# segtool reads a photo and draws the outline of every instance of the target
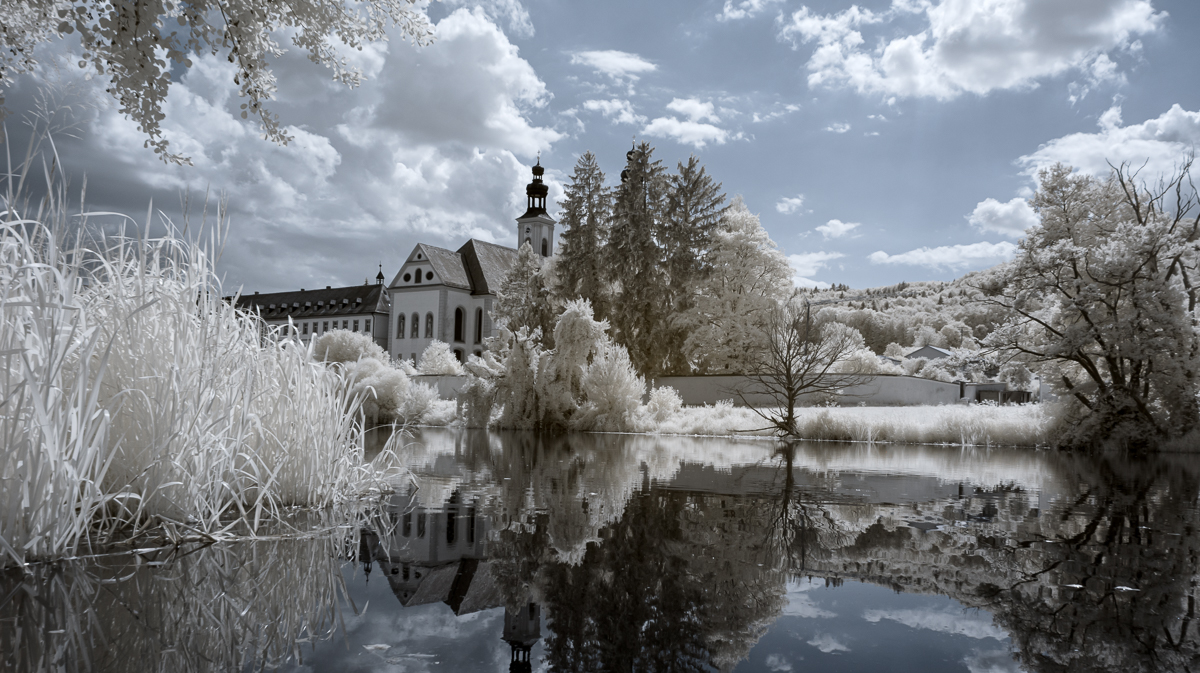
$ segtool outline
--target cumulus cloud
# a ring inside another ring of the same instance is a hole
[[[571,54],[571,63],[590,67],[595,71],[617,80],[637,81],[641,74],[655,71],[657,66],[636,54],[615,50],[602,50],[578,52]]]
[[[864,94],[925,97],[948,100],[965,93],[985,94],[991,91],[1036,86],[1037,80],[1075,70],[1095,80],[1120,77],[1111,54],[1137,50],[1139,37],[1157,32],[1167,14],[1154,11],[1150,0],[1092,0],[1088,2],[1044,2],[1037,0],[936,0],[924,2],[895,2],[888,11],[875,12],[854,6],[835,14],[820,15],[804,6],[780,22],[779,37],[793,42],[817,44],[807,65],[809,86],[846,86]],[[898,36],[887,35],[884,25],[904,16],[918,14],[926,24],[919,32]],[[864,29],[880,27],[880,35],[866,39]]]
[[[586,100],[582,105],[587,110],[600,112],[607,118],[611,119],[613,124],[641,124],[646,122],[646,117],[636,113],[631,102],[627,100],[617,99],[608,100]]]
[[[453,6],[479,7],[490,19],[497,23],[506,22],[511,33],[521,38],[530,38],[534,36],[535,32],[529,13],[520,0],[442,0],[446,5]]]
[[[703,102],[697,99],[686,99],[674,98],[666,107],[670,110],[680,113],[691,121],[698,122],[710,121],[715,122],[720,120],[714,113],[714,105],[710,102]]]
[[[869,622],[878,622],[883,619],[894,621],[912,628],[964,636],[975,639],[989,639],[1004,640],[1008,638],[1008,633],[994,625],[987,613],[969,612],[961,610],[903,609],[899,610],[867,610],[862,617]]]
[[[755,112],[752,115],[752,123],[760,123],[772,120],[800,110],[800,106],[795,104],[785,104],[775,109],[765,113]]]
[[[824,653],[850,652],[850,648],[842,643],[834,637],[828,634],[820,634],[815,636],[807,643]]]
[[[533,69],[484,11],[457,9],[438,23],[438,42],[420,49],[400,40],[374,44],[350,54],[369,77],[358,89],[347,90],[293,49],[272,64],[281,83],[274,107],[296,140],[283,147],[262,140],[254,126],[241,121],[229,63],[203,54],[172,88],[162,126],[173,147],[192,156],[195,167],[166,167],[142,147],[142,134],[110,104],[87,113],[79,139],[60,138],[59,148],[75,184],[86,174],[91,208],[143,214],[150,199],[178,222],[180,192],[226,194],[232,226],[220,266],[231,291],[239,287],[267,291],[331,284],[356,284],[376,274],[376,263],[396,265],[418,240],[454,248],[470,236],[512,245],[516,236],[511,219],[522,211],[532,157],[562,137],[557,131],[532,124],[524,112],[544,105],[550,95]],[[28,77],[6,92],[10,109],[27,108],[37,86]],[[78,69],[62,69],[79,87],[103,90],[102,80],[84,81]],[[550,179],[551,199],[558,198],[562,185]]]
[[[856,228],[860,226],[860,223],[846,223],[836,219],[831,219],[824,225],[817,226],[815,230],[821,233],[824,239],[839,238],[847,235]]]
[[[1018,197],[1004,203],[992,198],[986,199],[978,204],[968,219],[971,225],[983,232],[994,232],[1013,238],[1018,238],[1024,235],[1025,230],[1039,223],[1039,218],[1026,199]]]
[[[1086,173],[1099,176],[1108,175],[1110,162],[1115,165],[1127,162],[1135,166],[1146,164],[1141,176],[1152,179],[1158,175],[1171,173],[1184,155],[1200,143],[1200,111],[1188,111],[1176,104],[1161,115],[1138,124],[1123,126],[1122,113],[1120,106],[1113,106],[1098,119],[1099,131],[1092,133],[1075,133],[1049,141],[1034,152],[1019,158],[1018,163],[1024,167],[1027,174],[1035,176],[1038,171],[1059,162],[1073,166]]]
[[[823,129],[826,131],[841,134],[848,132],[852,126],[848,123],[836,122],[831,124]]]
[[[744,0],[735,3],[731,0],[726,0],[721,13],[716,18],[722,22],[752,18],[766,10],[772,5],[781,4],[785,0]]]
[[[825,282],[812,280],[811,276],[815,275],[821,270],[827,267],[830,261],[844,257],[843,253],[819,251],[821,252],[804,253],[789,255],[788,260],[795,273],[793,280],[798,287],[813,288],[828,288],[829,284]]]
[[[777,211],[783,214],[792,214],[801,210],[803,206],[805,198],[803,194],[800,194],[795,197],[785,197],[781,199],[776,203],[775,207]]]
[[[983,242],[930,248],[924,247],[893,255],[880,251],[870,254],[867,259],[876,264],[898,264],[922,266],[936,270],[962,271],[971,268],[981,268],[1012,259],[1017,249],[1015,244],[1006,241],[998,243]]]
[[[709,141],[718,144],[724,144],[730,135],[727,131],[711,124],[697,122],[689,120],[680,120],[673,116],[656,118],[643,129],[643,133],[657,137],[671,138],[683,144],[690,144],[697,148],[704,148]]]

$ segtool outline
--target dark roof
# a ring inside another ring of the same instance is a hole
[[[431,264],[438,279],[445,285],[467,289],[471,289],[471,280],[465,268],[459,253],[446,249],[419,243],[420,248],[425,252],[426,257]]]
[[[471,276],[473,294],[494,294],[516,262],[518,253],[514,249],[473,239],[471,239],[457,251]]]
[[[236,307],[246,311],[258,311],[263,319],[272,320],[290,317],[294,319],[329,316],[347,316],[380,312],[388,312],[388,295],[383,290],[383,284],[370,284],[344,287],[244,295],[238,297]]]

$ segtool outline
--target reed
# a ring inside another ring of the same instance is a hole
[[[22,199],[14,181],[24,184],[31,161],[20,170],[9,170],[4,213],[0,215],[0,509],[0,565],[76,555],[81,550],[148,533],[218,537],[238,528],[251,534],[287,506],[323,508],[376,485],[374,467],[363,462],[361,402],[337,371],[314,361],[304,347],[223,300],[213,256],[229,227],[221,206],[206,239],[188,240],[164,220],[168,233],[152,238],[148,212],[145,232],[136,231],[123,216],[114,236],[93,225],[103,214],[83,212],[69,220],[65,186],[46,168],[47,193],[38,200]]]

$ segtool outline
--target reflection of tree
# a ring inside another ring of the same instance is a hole
[[[1168,461],[1132,462],[1100,458],[1077,461],[1086,485],[1059,518],[1063,523],[1076,518],[1083,530],[1067,530],[1052,544],[1029,543],[1033,562],[1017,563],[1030,569],[980,585],[979,591],[1000,624],[1010,631],[1022,665],[1038,671],[1194,671],[1200,663],[1195,617],[1195,580],[1200,567],[1200,540],[1196,540],[1197,520],[1196,501],[1200,486],[1195,474],[1175,467]]]

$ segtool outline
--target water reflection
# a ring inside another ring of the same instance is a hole
[[[6,576],[0,613],[5,670],[241,670],[284,663],[305,670],[366,670],[391,663],[410,670],[699,671],[816,669],[887,670],[902,660],[923,670],[1182,671],[1200,667],[1194,612],[1200,540],[1196,525],[1200,471],[1195,460],[1179,456],[1136,459],[1071,456],[1025,451],[803,444],[607,435],[545,437],[472,431],[429,431],[416,436],[403,455],[415,483],[330,535],[201,549],[192,554],[57,564],[28,577]]]

